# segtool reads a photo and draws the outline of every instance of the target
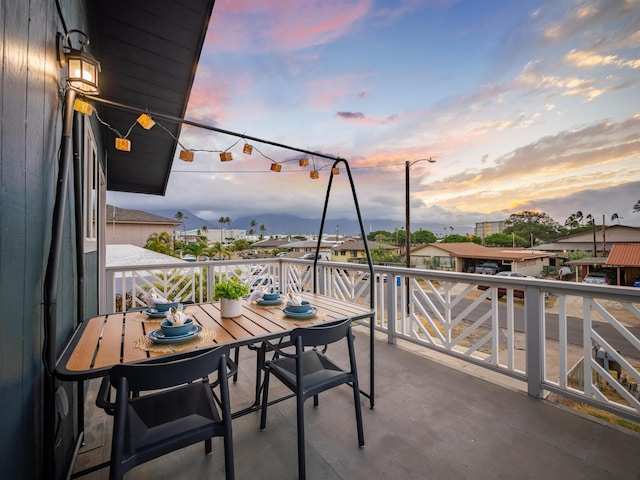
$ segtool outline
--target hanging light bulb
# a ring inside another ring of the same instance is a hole
[[[243,153],[251,156],[253,149],[252,145],[245,143],[243,149]]]
[[[223,152],[221,153],[220,154],[220,160],[223,162],[231,161],[233,160],[231,152]]]
[[[141,114],[138,118],[137,121],[144,129],[148,130],[154,126],[155,122],[149,115],[145,114]]]
[[[340,171],[338,167],[333,167],[332,170],[332,174],[335,175],[339,175],[340,173]]]
[[[299,159],[299,166],[301,167],[305,167],[309,165],[309,159],[306,157]]]
[[[272,163],[270,169],[275,172],[280,172],[282,167],[281,165],[276,163]]]
[[[77,98],[76,98],[74,102],[74,110],[79,112],[85,115],[91,115],[93,112],[93,106],[89,103]]]
[[[194,152],[190,150],[184,149],[183,148],[180,152],[179,158],[184,161],[187,162],[192,162],[194,159]]]
[[[115,140],[115,147],[117,150],[129,152],[131,149],[131,141],[125,138],[117,137]]]
[[[310,173],[310,178],[313,179],[319,179],[319,171],[317,170],[312,170]]]

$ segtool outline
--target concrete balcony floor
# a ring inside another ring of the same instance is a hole
[[[321,395],[318,409],[309,400],[306,405],[307,475],[308,479],[488,479],[594,479],[640,479],[640,435],[575,413],[553,404],[528,397],[522,383],[444,356],[435,356],[418,347],[406,344],[390,345],[380,336],[375,345],[376,393],[374,410],[368,408],[368,400],[362,397],[366,447],[358,448],[352,397],[349,387],[340,387]],[[233,420],[235,468],[237,479],[297,479],[296,417],[294,400],[290,399],[269,407],[266,431],[259,431],[259,411]],[[202,443],[192,446],[135,468],[127,474],[126,479],[224,478],[222,440],[215,438],[213,455],[205,457]],[[99,382],[93,381],[87,395],[86,443],[76,463],[76,471],[109,458],[112,419],[95,408],[94,398]],[[233,408],[237,410],[252,401],[255,360],[252,352],[242,349],[239,380],[231,389]],[[362,388],[369,389],[368,333],[358,330],[356,344]],[[108,468],[82,477],[89,480],[108,478]],[[285,392],[274,378],[269,398]]]

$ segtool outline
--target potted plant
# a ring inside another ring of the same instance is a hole
[[[215,284],[213,294],[214,300],[220,300],[221,304],[221,316],[227,318],[241,316],[242,304],[241,299],[249,294],[249,286],[234,278],[225,278]]]

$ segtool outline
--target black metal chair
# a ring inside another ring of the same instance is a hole
[[[206,454],[212,453],[212,437],[222,436],[224,440],[226,480],[234,479],[234,471],[231,419],[228,378],[234,374],[236,367],[229,359],[229,348],[222,346],[198,355],[194,355],[171,361],[114,366],[101,385],[96,404],[114,417],[110,471],[110,479],[119,479],[133,467],[203,440]],[[116,390],[115,403],[110,400],[111,386]],[[211,384],[208,376],[217,370],[217,376]],[[140,392],[152,392],[144,395]]]
[[[295,394],[297,405],[298,461],[299,479],[306,478],[304,418],[304,402],[310,397],[314,397],[314,406],[318,407],[318,397],[320,393],[343,384],[349,384],[353,391],[358,439],[359,446],[364,447],[364,436],[356,360],[350,319],[342,322],[294,329],[291,333],[290,340],[295,347],[295,353],[286,352],[277,347],[269,346],[275,349],[278,358],[266,362],[263,368],[265,373],[260,424],[260,430],[265,429],[267,412],[269,383],[270,375],[274,375]],[[346,341],[349,355],[349,371],[344,370],[326,356],[326,346],[341,341]],[[321,346],[325,347],[322,351],[317,349]],[[305,350],[305,346],[314,348]]]

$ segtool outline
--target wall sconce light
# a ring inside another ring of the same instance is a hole
[[[128,152],[131,150],[131,144],[130,140],[124,138],[118,137],[115,140],[115,148],[118,150]]]
[[[309,159],[305,157],[299,160],[299,166],[301,167],[305,167],[309,165]]]
[[[223,162],[231,161],[233,160],[231,152],[223,152],[221,153],[220,154],[220,160]]]
[[[88,36],[79,30],[69,30],[67,34],[57,33],[57,56],[60,67],[63,68],[68,65],[68,69],[67,84],[73,89],[89,95],[99,95],[98,76],[100,69],[100,64],[92,55],[85,51],[85,46],[89,43]],[[77,34],[84,38],[80,40],[80,49],[74,49],[71,44],[71,35]]]
[[[310,172],[310,178],[313,179],[319,179],[319,172],[318,170],[314,170]]]
[[[243,149],[243,153],[251,156],[253,149],[252,145],[245,143]]]
[[[275,172],[280,172],[282,167],[281,165],[276,163],[272,163],[270,169]]]
[[[180,152],[179,158],[184,161],[187,162],[192,162],[194,159],[194,152],[186,149],[182,149]]]
[[[148,130],[154,126],[155,122],[149,115],[145,114],[141,114],[137,119],[137,123],[139,123],[144,129]]]
[[[74,110],[77,111],[82,114],[87,115],[91,115],[93,112],[93,106],[89,103],[84,101],[77,98],[74,101]]]

